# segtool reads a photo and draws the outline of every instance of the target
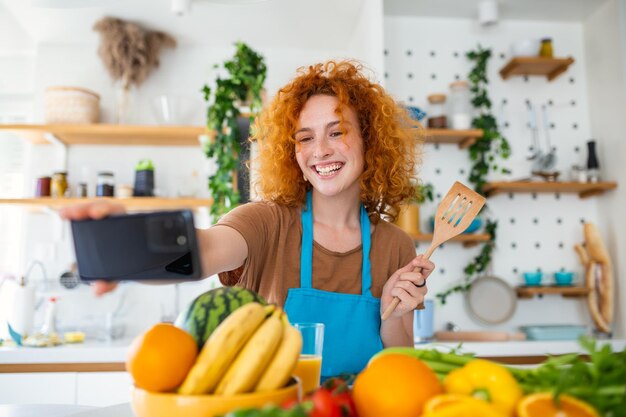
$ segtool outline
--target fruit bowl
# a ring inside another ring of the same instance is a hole
[[[176,393],[155,393],[134,387],[131,396],[131,405],[136,417],[170,417],[174,416],[197,417],[213,417],[223,415],[236,409],[249,408],[256,408],[271,404],[278,404],[298,398],[298,384],[295,380],[286,387],[278,390],[265,392],[242,394],[230,396],[210,395],[180,395]]]

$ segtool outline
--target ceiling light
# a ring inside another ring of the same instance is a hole
[[[172,12],[178,16],[182,16],[188,13],[189,13],[191,6],[191,0],[172,0],[171,7]]]
[[[479,23],[483,26],[490,26],[496,24],[498,21],[498,4],[496,0],[482,0],[478,5],[478,17]]]

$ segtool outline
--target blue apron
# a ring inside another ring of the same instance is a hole
[[[322,369],[322,378],[326,378],[344,373],[358,373],[365,367],[372,356],[383,348],[380,332],[380,299],[373,297],[371,293],[371,273],[369,256],[370,250],[370,221],[364,206],[360,207],[360,222],[362,245],[362,295],[338,293],[313,289],[312,284],[313,230],[312,195],[308,191],[306,206],[301,215],[303,229],[300,265],[300,288],[289,288],[285,305],[285,309],[291,322],[320,322],[325,324],[324,335]]]

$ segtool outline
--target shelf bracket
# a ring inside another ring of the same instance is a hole
[[[62,171],[67,171],[68,153],[68,148],[66,144],[60,140],[57,136],[49,132],[44,133],[44,138],[55,146],[58,152],[60,161],[60,166]]]

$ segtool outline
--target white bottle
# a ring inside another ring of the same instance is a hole
[[[49,336],[57,335],[56,324],[56,307],[57,297],[51,297],[48,299],[48,303],[43,323],[41,330],[41,334]]]

